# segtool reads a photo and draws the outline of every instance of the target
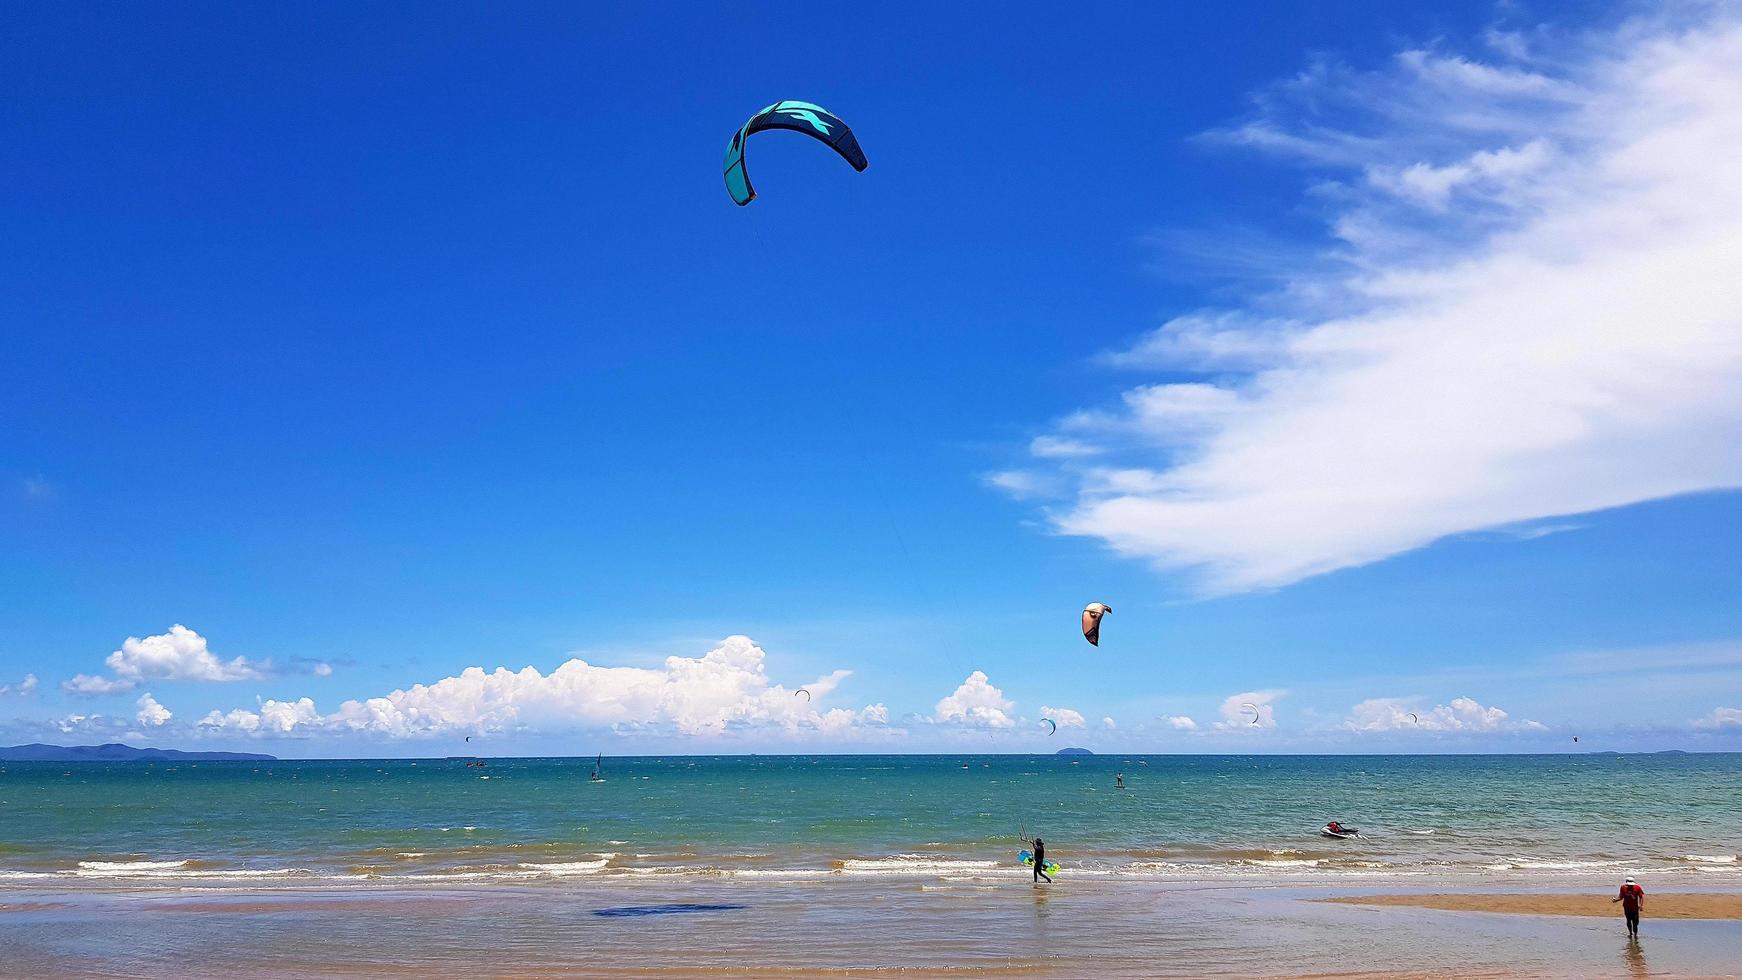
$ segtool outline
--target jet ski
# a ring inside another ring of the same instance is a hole
[[[1321,828],[1321,836],[1340,839],[1358,838],[1360,834],[1357,828],[1346,826],[1339,823],[1331,823]]]

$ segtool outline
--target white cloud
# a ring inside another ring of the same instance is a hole
[[[298,730],[320,727],[324,722],[311,698],[304,697],[291,703],[268,699],[261,702],[257,711],[235,709],[223,714],[213,710],[199,723],[204,728],[231,733],[248,734],[260,733],[271,734],[289,734]]]
[[[1010,713],[1014,708],[1014,702],[1004,698],[1002,691],[992,685],[984,672],[976,670],[972,672],[953,693],[937,702],[934,711],[933,721],[983,728],[1012,728],[1015,723]]]
[[[1022,470],[1009,470],[985,474],[984,479],[987,484],[1017,499],[1029,499],[1050,496],[1056,494],[1062,485],[1051,475]]]
[[[1717,707],[1707,718],[1694,722],[1694,727],[1702,729],[1720,730],[1735,728],[1742,728],[1742,708]]]
[[[1086,718],[1079,712],[1068,708],[1055,708],[1043,705],[1039,708],[1041,717],[1051,718],[1060,729],[1077,728],[1087,728]]]
[[[256,679],[263,675],[263,669],[239,656],[227,662],[221,661],[209,650],[205,638],[184,626],[175,624],[164,634],[140,638],[129,637],[104,662],[119,678],[212,681],[234,681]]]
[[[137,686],[137,682],[130,680],[117,680],[81,673],[68,680],[61,683],[61,689],[67,693],[84,696],[98,696],[125,693]]]
[[[311,669],[312,674],[319,677],[327,677],[332,675],[333,669],[331,665],[325,662],[317,662]]]
[[[1103,728],[1110,730],[1114,730],[1118,727],[1115,719],[1110,716],[1105,716],[1101,721]]]
[[[1486,707],[1466,696],[1451,700],[1450,704],[1415,712],[1404,698],[1376,698],[1363,701],[1353,707],[1341,726],[1350,731],[1366,733],[1401,731],[1497,732],[1519,730],[1546,730],[1546,726],[1531,720],[1512,721],[1507,712],[1497,707]]]
[[[810,702],[793,696],[795,689],[772,683],[765,673],[765,652],[745,636],[732,636],[699,658],[667,657],[662,668],[605,667],[572,658],[546,675],[530,665],[517,671],[471,667],[454,676],[374,698],[346,701],[333,713],[321,715],[312,699],[261,702],[256,710],[213,711],[199,724],[211,732],[276,735],[322,731],[405,737],[517,729],[539,732],[605,728],[668,729],[685,735],[706,735],[746,728],[838,734],[876,730],[888,724],[888,708],[878,703],[856,710],[838,707],[823,711],[821,704],[851,673],[841,669],[802,684],[812,695]]]
[[[1245,691],[1228,696],[1223,702],[1220,708],[1221,719],[1215,723],[1215,728],[1226,731],[1245,732],[1261,732],[1277,728],[1274,713],[1273,702],[1286,696],[1288,692],[1284,690]]]
[[[173,717],[172,712],[160,704],[148,691],[140,697],[136,703],[138,710],[136,716],[136,720],[139,725],[149,727],[157,727],[166,724]]]
[[[80,674],[61,685],[65,692],[82,695],[103,695],[129,691],[145,680],[232,681],[258,679],[270,673],[270,664],[251,662],[240,656],[223,662],[209,650],[206,639],[196,632],[177,623],[164,634],[125,638],[121,647],[106,658],[105,663],[114,676],[110,678]]]
[[[1187,314],[1109,360],[1127,366],[1232,373],[1131,389],[1117,410],[1076,414],[1034,443],[1080,438],[1086,424],[1107,463],[1091,468],[1051,451],[1035,455],[1041,469],[1001,484],[1019,496],[1045,493],[1051,478],[1071,485],[1055,526],[1165,567],[1195,568],[1210,593],[1265,588],[1399,554],[1453,534],[1742,484],[1742,279],[1735,270],[1742,243],[1742,23],[1724,7],[1690,30],[1635,23],[1611,33],[1574,38],[1539,63],[1483,61],[1410,50],[1385,70],[1365,75],[1322,64],[1264,96],[1261,117],[1220,135],[1234,142],[1288,154],[1335,177],[1316,175],[1337,241],[1326,262],[1289,278],[1287,288],[1240,309]]]
[[[1174,730],[1183,731],[1198,731],[1198,725],[1192,717],[1181,715],[1176,716],[1169,716],[1165,719]]]
[[[0,696],[11,694],[22,696],[28,695],[34,692],[38,685],[38,677],[33,673],[27,673],[21,680],[15,683],[0,684]]]
[[[1100,451],[1098,447],[1080,440],[1053,436],[1039,436],[1032,440],[1029,451],[1035,456],[1042,458],[1070,458],[1094,455]]]

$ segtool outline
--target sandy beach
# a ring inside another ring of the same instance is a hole
[[[1353,905],[1421,908],[1454,911],[1613,918],[1619,915],[1619,906],[1611,903],[1610,896],[1599,894],[1528,894],[1441,893],[1330,897],[1322,901]],[[1644,915],[1648,919],[1742,920],[1742,894],[1665,893],[1647,895]]]
[[[598,880],[532,887],[377,888],[90,887],[0,894],[0,941],[13,974],[57,980],[93,977],[474,977],[871,976],[1031,977],[1390,976],[1454,977],[1734,976],[1742,962],[1742,931],[1733,926],[1742,892],[1662,894],[1663,918],[1647,917],[1643,941],[1628,944],[1618,922],[1588,917],[1607,914],[1599,881],[1554,894],[1460,892],[1448,881],[1420,894],[1357,895],[1348,887],[1235,883],[1064,880],[1049,889],[1010,877],[963,880],[892,876],[888,880],[611,882]],[[1475,909],[1545,913],[1509,915],[1444,914]]]

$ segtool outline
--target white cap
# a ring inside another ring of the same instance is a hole
[[[1635,879],[1630,876],[1625,879],[1624,884],[1635,884]]]

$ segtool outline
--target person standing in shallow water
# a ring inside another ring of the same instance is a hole
[[[1612,904],[1619,901],[1622,905],[1628,931],[1630,937],[1637,939],[1640,913],[1643,907],[1644,891],[1630,875],[1625,880],[1616,898],[1612,900]]]
[[[1046,863],[1044,841],[1037,836],[1030,843],[1032,850],[1033,863],[1032,867],[1033,873],[1033,880],[1037,885],[1042,879],[1051,884],[1052,880],[1043,870]]]

